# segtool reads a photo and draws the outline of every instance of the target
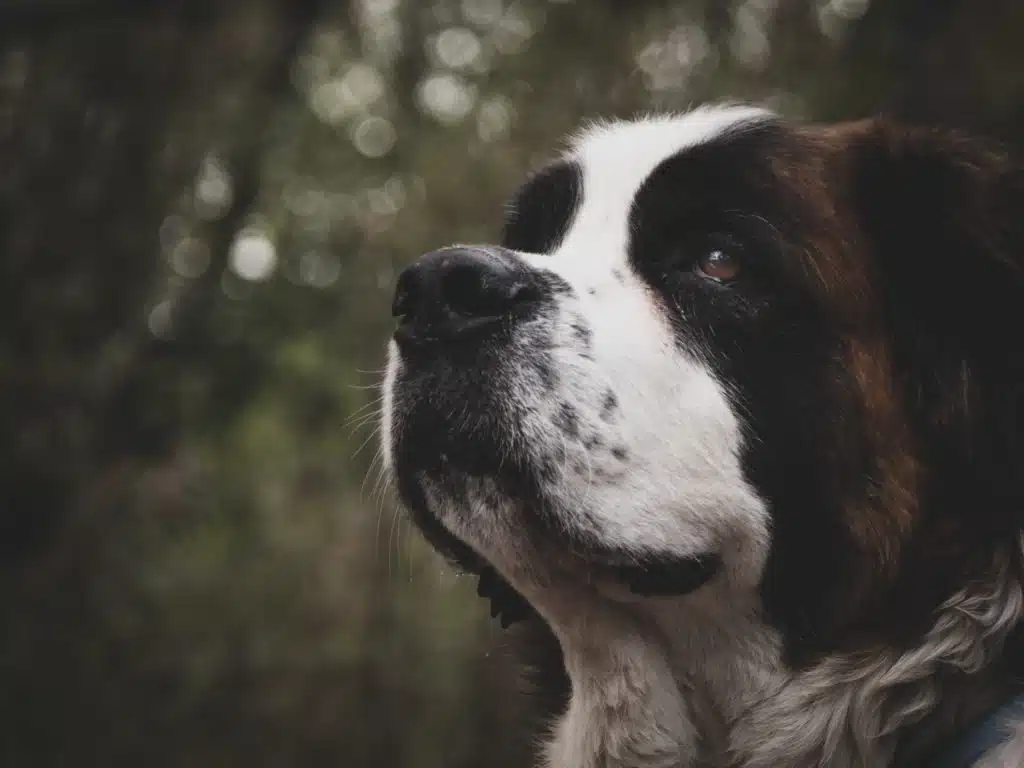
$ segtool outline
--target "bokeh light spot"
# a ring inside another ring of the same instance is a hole
[[[488,28],[498,23],[504,14],[504,6],[502,0],[462,0],[462,14],[466,21],[479,27]]]
[[[530,39],[534,33],[534,29],[529,19],[525,17],[513,6],[503,16],[494,31],[492,41],[495,47],[500,53],[508,55],[521,53],[527,46]]]
[[[345,86],[341,79],[332,79],[321,83],[314,88],[310,97],[310,107],[319,119],[330,125],[339,125],[351,111],[352,103],[347,97]]]
[[[233,200],[233,182],[230,174],[222,162],[216,157],[211,155],[206,157],[202,162],[196,183],[194,195],[194,205],[197,216],[202,219],[209,220],[215,220],[224,215],[230,207]]]
[[[390,121],[381,117],[368,117],[355,125],[351,133],[351,140],[357,151],[369,158],[379,158],[389,153],[396,143],[397,137],[395,129]]]
[[[738,7],[734,13],[734,30],[729,42],[732,55],[740,64],[759,71],[767,64],[770,53],[770,42],[767,35],[767,19],[757,6],[747,3]]]
[[[677,91],[683,88],[708,56],[711,49],[707,36],[703,28],[696,24],[682,24],[672,29],[666,37],[652,42],[645,46],[636,57],[638,67],[644,75],[647,86],[652,92]]]
[[[232,270],[240,277],[246,280],[255,282],[267,280],[273,273],[277,263],[277,254],[275,245],[264,232],[242,230],[235,239],[231,247],[229,258],[229,264]]]
[[[316,288],[325,288],[337,281],[341,271],[340,259],[333,253],[317,250],[309,250],[300,257],[298,268],[300,279],[305,283]]]
[[[489,142],[504,139],[508,136],[512,119],[512,108],[508,99],[500,96],[491,98],[481,104],[477,117],[477,130],[479,138],[485,142]]]
[[[450,27],[441,32],[435,39],[434,48],[437,58],[444,66],[454,69],[466,69],[472,67],[481,57],[482,47],[478,37],[472,30],[464,27]]]
[[[189,225],[185,218],[179,215],[171,214],[164,219],[159,228],[158,235],[161,247],[164,251],[169,253],[176,246],[180,240],[188,235],[189,231]]]
[[[827,37],[833,40],[837,40],[842,37],[848,25],[861,17],[867,10],[871,0],[819,0],[817,8],[817,17],[819,29]]]
[[[383,189],[390,199],[396,210],[399,209],[405,205],[407,197],[406,187],[405,183],[401,177],[397,175],[393,175],[383,184]]]
[[[475,88],[463,78],[451,73],[442,73],[429,76],[420,83],[417,95],[421,108],[440,122],[450,124],[461,122],[472,110],[476,97]]]
[[[211,257],[209,246],[199,238],[186,236],[180,239],[169,252],[169,259],[171,266],[176,273],[183,277],[193,279],[202,275],[210,265]]]
[[[319,118],[328,124],[337,125],[351,114],[368,110],[384,96],[387,87],[382,75],[375,67],[362,63],[357,63],[350,67],[342,77],[325,80],[314,87],[310,96],[310,107]]]
[[[148,316],[147,323],[150,332],[154,337],[165,340],[169,340],[173,337],[172,314],[172,302],[169,300],[164,300],[153,307]]]

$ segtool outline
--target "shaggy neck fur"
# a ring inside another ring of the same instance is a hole
[[[780,659],[778,636],[756,620],[756,610],[744,611],[711,591],[689,613],[667,603],[654,607],[652,624],[588,612],[585,626],[555,628],[564,652],[573,692],[569,708],[557,726],[546,754],[550,768],[653,768],[698,765],[739,766],[743,768],[888,766],[919,758],[921,749],[959,730],[997,703],[998,692],[985,699],[976,692],[986,687],[998,691],[998,662],[1004,641],[1022,619],[1024,593],[1014,552],[997,558],[989,580],[962,589],[941,606],[930,629],[917,646],[906,650],[883,648],[831,655],[799,671],[786,670]]]

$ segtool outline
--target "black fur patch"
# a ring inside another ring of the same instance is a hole
[[[557,162],[546,167],[530,178],[520,189],[507,207],[502,243],[506,248],[529,253],[549,253],[557,247],[569,229],[582,195],[582,181],[581,170],[575,163]]]

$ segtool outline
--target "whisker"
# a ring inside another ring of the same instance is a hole
[[[378,421],[381,415],[379,411],[375,411],[364,415],[359,419],[348,426],[348,430],[346,435],[346,439],[351,439],[356,432],[370,424]],[[379,429],[379,422],[377,426]]]
[[[378,451],[376,458],[377,467],[376,472],[376,476],[373,487],[371,491],[371,498],[375,499],[377,505],[383,507],[384,495],[390,486],[390,478],[387,474],[383,459],[383,446]]]
[[[363,414],[369,409],[383,402],[383,394],[365,403],[351,412],[345,420],[346,423]]]
[[[382,460],[383,452],[383,448],[379,445],[372,458],[369,466],[364,474],[360,487],[360,501],[365,501],[366,482],[377,467],[378,462]]]
[[[380,435],[380,426],[377,425],[355,451],[350,458],[355,459],[362,450],[376,437]]]

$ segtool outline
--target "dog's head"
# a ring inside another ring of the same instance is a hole
[[[1022,253],[1024,181],[1000,153],[947,133],[907,130],[877,120],[831,127],[798,127],[757,108],[714,106],[678,116],[603,124],[584,131],[561,158],[527,180],[508,207],[502,245],[453,246],[425,255],[399,277],[393,308],[401,322],[390,346],[383,410],[384,450],[401,496],[433,543],[473,571],[491,567],[523,592],[569,578],[596,584],[613,599],[699,590],[709,583],[760,596],[767,613],[796,648],[819,650],[852,633],[913,627],[952,589],[990,562],[993,548],[1015,537],[1023,502],[1020,442],[1024,433],[1024,285]]]

